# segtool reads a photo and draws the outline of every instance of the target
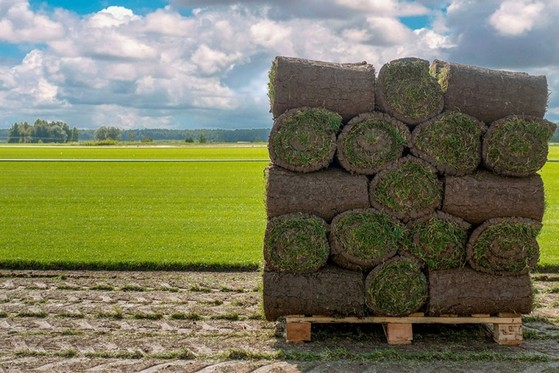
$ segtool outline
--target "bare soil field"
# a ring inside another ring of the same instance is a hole
[[[120,272],[14,271],[2,270],[0,274],[0,372],[23,372],[32,371],[55,372],[257,372],[355,372],[410,371],[441,372],[500,371],[552,372],[559,371],[559,274],[537,274],[533,276],[536,293],[536,310],[524,319],[525,342],[518,347],[496,345],[482,325],[414,325],[414,343],[408,346],[387,346],[381,325],[313,325],[313,342],[302,344],[288,344],[283,337],[283,324],[264,321],[261,315],[260,272]]]

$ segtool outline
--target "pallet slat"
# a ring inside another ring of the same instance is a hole
[[[291,342],[311,341],[311,324],[346,323],[362,324],[369,323],[377,323],[383,325],[388,344],[398,345],[411,343],[413,339],[412,324],[486,324],[493,335],[493,339],[500,345],[520,345],[522,341],[522,320],[519,314],[502,314],[498,316],[492,316],[485,314],[477,314],[469,316],[460,316],[446,315],[441,317],[425,316],[421,314],[414,314],[406,317],[372,316],[368,317],[345,317],[339,318],[317,315],[310,316],[294,315],[286,317],[286,341]]]

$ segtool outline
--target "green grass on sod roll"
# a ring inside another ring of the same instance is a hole
[[[268,223],[264,239],[264,256],[267,268],[282,272],[289,272],[298,273],[313,272],[325,265],[330,253],[327,237],[328,226],[324,220],[318,217],[307,214],[295,213],[272,218]]]
[[[360,266],[366,269],[370,269],[385,260],[396,254],[405,233],[405,228],[398,220],[383,212],[378,211],[374,209],[363,209],[361,210],[353,210],[343,213],[335,218],[331,225],[331,238],[337,254],[341,255]]]
[[[338,114],[321,108],[303,108],[290,110],[278,117],[270,135],[269,144],[271,160],[281,166],[296,171],[315,170],[326,167],[332,159],[336,148],[336,135],[340,129],[342,117]]]
[[[466,251],[466,244],[468,237],[469,224],[462,220],[443,213],[438,213],[412,223],[409,228],[402,248],[403,252],[411,254],[422,262],[426,264],[429,269],[446,269],[462,267],[465,263]]]
[[[338,144],[338,157],[343,166],[350,171],[356,170],[358,173],[369,174],[373,174],[379,171],[386,163],[396,160],[401,156],[405,146],[407,146],[410,139],[410,134],[408,128],[404,124],[393,119],[383,119],[383,114],[375,114],[379,117],[373,117],[354,123],[350,122],[342,131],[339,137]]]
[[[426,278],[419,266],[413,259],[401,257],[396,257],[374,268],[367,277],[366,282],[366,303],[369,308],[374,314],[392,316],[403,316],[417,311],[423,306],[427,299],[428,295],[428,290]]]
[[[443,95],[441,88],[437,81],[429,72],[428,66],[422,60],[401,60],[389,63],[384,76],[384,96],[389,105],[397,112],[413,119],[417,119],[429,117],[434,113],[437,114]]]
[[[425,162],[414,157],[408,156],[393,163],[376,175],[371,184],[371,192],[370,196],[372,205],[378,208],[387,210],[399,218],[407,220],[411,218],[416,218],[434,211],[440,203],[442,196],[442,191],[440,182],[434,169]]]
[[[413,145],[421,154],[418,155],[430,162],[440,171],[453,175],[461,175],[471,172],[476,169],[481,160],[481,136],[486,130],[484,125],[471,116],[457,112],[448,112],[441,115],[429,122],[422,124],[415,129],[412,139]]]
[[[493,123],[484,137],[483,148],[484,163],[493,171],[504,175],[517,176],[526,176],[536,172],[545,164],[548,154],[548,142],[555,129],[555,125],[545,120],[531,117],[509,116]]]
[[[517,218],[504,218],[500,219],[491,219],[487,221],[473,232],[468,245],[468,251],[470,259],[470,263],[474,269],[482,270],[491,273],[526,273],[534,269],[539,256],[538,246],[536,238],[541,229],[541,224],[533,220]]]

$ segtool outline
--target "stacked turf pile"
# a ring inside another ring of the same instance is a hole
[[[292,314],[339,316],[385,315],[402,316],[421,311],[434,315],[512,312],[529,313],[533,304],[529,275],[538,260],[539,248],[535,238],[541,228],[544,204],[542,179],[536,173],[546,161],[548,141],[556,126],[543,119],[547,102],[547,85],[544,77],[490,70],[436,61],[432,64],[417,58],[395,60],[383,66],[376,80],[374,67],[366,63],[341,64],[277,57],[270,71],[269,93],[274,122],[269,141],[269,151],[272,163],[266,170],[266,202],[268,223],[264,239],[264,311],[269,320]]]

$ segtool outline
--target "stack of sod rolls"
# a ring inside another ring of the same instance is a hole
[[[272,163],[266,170],[266,205],[268,222],[264,240],[263,300],[266,319],[271,320],[291,314],[338,316],[358,316],[371,315],[404,316],[418,311],[431,314],[530,313],[533,305],[529,275],[538,260],[539,250],[536,237],[541,227],[544,205],[543,183],[537,172],[547,160],[547,144],[556,126],[543,118],[547,102],[547,85],[545,77],[491,70],[437,61],[432,63],[416,58],[394,60],[384,65],[376,78],[374,66],[365,63],[341,64],[277,56],[269,73],[269,96],[274,120],[268,147]]]

